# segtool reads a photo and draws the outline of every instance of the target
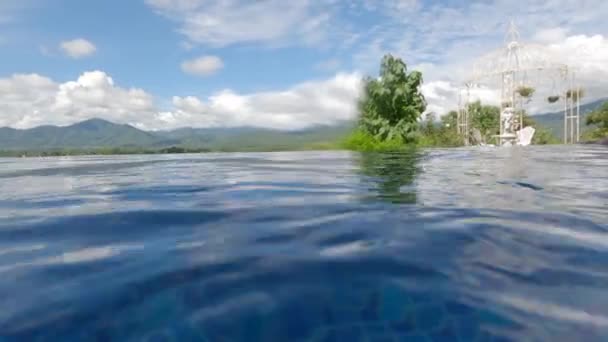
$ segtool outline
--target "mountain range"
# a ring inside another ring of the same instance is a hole
[[[532,116],[532,118],[540,125],[547,128],[557,137],[561,139],[563,137],[564,127],[564,111],[548,113]],[[581,134],[587,130],[586,121],[586,117],[593,111],[599,108],[604,102],[608,101],[608,98],[604,98],[587,103],[581,105],[579,109],[580,113],[580,124]]]
[[[41,149],[114,147],[122,146],[127,147],[143,146],[150,147],[159,147],[179,143],[179,140],[172,140],[153,133],[140,130],[129,125],[116,124],[111,122],[99,119],[90,119],[66,127],[50,126],[42,126],[22,130],[4,127],[0,129],[0,150],[12,150],[17,149],[24,150]]]
[[[256,150],[295,149],[313,145],[329,144],[349,132],[352,127],[352,123],[346,122],[330,126],[318,126],[296,131],[284,131],[251,127],[215,128],[183,128],[167,131],[144,131],[129,125],[113,123],[105,120],[95,118],[67,126],[41,126],[28,129],[0,128],[0,150],[9,151],[39,151],[65,149],[128,148],[161,149],[176,146],[188,148],[202,148],[212,150],[237,150],[241,151]]]
[[[126,148],[160,149],[176,146],[190,148],[200,148],[212,150],[241,151],[296,149],[327,146],[333,144],[348,133],[354,126],[354,122],[344,122],[330,126],[318,126],[296,131],[287,131],[250,127],[218,128],[183,128],[167,131],[145,131],[126,124],[118,124],[100,119],[91,119],[68,126],[41,126],[29,129],[0,128],[0,150],[9,151],[39,151],[65,149]],[[557,138],[563,135],[563,111],[532,116],[537,123],[550,129]],[[602,99],[585,104],[580,107],[581,119],[581,130],[585,131],[585,117],[608,99]]]

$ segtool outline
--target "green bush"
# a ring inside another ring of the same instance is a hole
[[[608,137],[608,100],[602,104],[602,106],[594,111],[588,115],[586,121],[586,125],[592,128],[584,135],[583,140],[597,140],[602,139]]]
[[[408,147],[399,136],[389,140],[382,140],[360,129],[356,129],[344,139],[342,145],[345,149],[357,151],[397,151],[406,149]]]

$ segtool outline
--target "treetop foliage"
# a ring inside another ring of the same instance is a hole
[[[362,130],[380,140],[389,140],[400,139],[408,143],[415,140],[418,122],[427,105],[420,88],[423,82],[422,74],[418,71],[408,72],[406,64],[400,59],[389,54],[383,57],[378,78],[367,77],[364,81],[364,94],[359,103],[360,119],[359,125]]]

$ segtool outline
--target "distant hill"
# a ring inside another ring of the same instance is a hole
[[[182,129],[166,132],[157,133],[168,138],[178,139],[182,142],[182,146],[191,147],[205,147],[215,150],[234,151],[277,150],[321,147],[333,144],[341,137],[346,135],[353,127],[352,123],[345,122],[336,125],[326,126],[318,126],[296,131],[285,131],[269,129],[249,127],[224,128]]]
[[[336,145],[336,142],[353,128],[355,122],[344,122],[329,126],[318,126],[296,131],[287,131],[250,127],[216,128],[183,128],[165,131],[144,131],[129,125],[114,123],[100,119],[90,119],[66,127],[50,126],[41,126],[29,129],[0,128],[0,151],[40,151],[64,149],[130,148],[152,149],[157,150],[175,146],[186,148],[225,151],[253,151],[290,150],[331,147]],[[561,138],[563,134],[563,111],[532,116],[535,121],[551,130],[555,136]],[[602,99],[581,105],[581,134],[586,130],[585,117],[608,99]]]
[[[290,149],[307,148],[335,143],[339,138],[351,130],[352,124],[347,122],[331,126],[319,126],[297,131],[283,131],[250,127],[220,128],[184,128],[168,131],[144,131],[129,125],[116,124],[111,122],[99,119],[91,119],[65,127],[51,126],[41,126],[29,129],[0,128],[0,150],[29,150],[40,151],[62,149],[87,149],[113,147],[131,147],[153,149],[163,148],[174,146],[230,151]]]
[[[563,137],[564,125],[564,113],[563,111],[557,112],[541,114],[531,117],[539,124],[550,129],[555,136],[560,138]],[[604,102],[608,101],[608,97],[603,99],[597,100],[584,104],[580,106],[580,120],[581,134],[587,130],[587,126],[585,124],[585,120],[589,113],[599,108]]]
[[[66,127],[50,126],[41,126],[30,129],[21,130],[9,128],[0,128],[0,150],[40,150],[66,148],[124,147],[149,146],[149,147],[166,146],[180,142],[137,129],[129,125],[122,125],[99,119],[90,119]]]

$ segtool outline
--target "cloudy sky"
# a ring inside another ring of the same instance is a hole
[[[578,65],[579,78],[588,91],[587,100],[606,96],[602,92],[608,84],[608,1],[602,0],[477,0],[296,0],[0,0],[0,126],[27,128],[44,124],[68,125],[94,116],[147,129],[166,129],[178,127],[239,126],[247,125],[284,129],[296,129],[317,124],[328,124],[355,117],[354,100],[359,93],[361,75],[377,75],[380,56],[390,52],[403,58],[410,68],[423,71],[425,80],[424,91],[431,111],[441,114],[457,106],[457,87],[469,72],[471,63],[479,56],[504,45],[505,32],[512,18],[518,26],[523,40],[544,45],[555,58]],[[479,96],[490,102],[496,99],[490,91],[480,91]]]

